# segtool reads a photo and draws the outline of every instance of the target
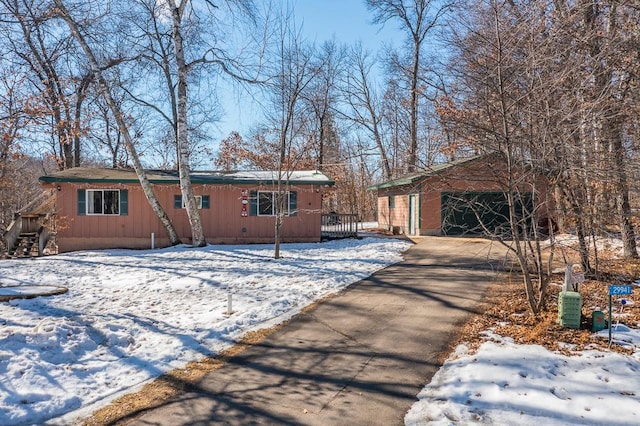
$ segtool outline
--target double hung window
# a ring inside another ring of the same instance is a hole
[[[250,216],[275,216],[277,212],[278,192],[272,191],[251,191],[250,201],[251,203]],[[297,213],[297,192],[292,191],[285,193],[284,213],[288,216],[295,216]]]

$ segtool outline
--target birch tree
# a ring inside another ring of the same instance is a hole
[[[190,177],[190,156],[187,121],[188,120],[187,109],[188,95],[187,91],[188,67],[185,57],[182,32],[184,15],[187,5],[191,2],[188,0],[165,0],[170,12],[172,27],[172,38],[174,46],[175,62],[177,74],[177,83],[176,140],[178,155],[178,168],[181,191],[190,224],[192,236],[192,244],[197,247],[206,245],[201,219],[197,206],[197,202],[192,189]]]
[[[110,88],[104,76],[99,63],[91,47],[88,43],[77,22],[65,5],[62,0],[53,0],[56,8],[55,14],[61,17],[67,25],[72,35],[80,46],[86,57],[100,93],[104,98],[118,124],[119,129],[124,139],[125,146],[133,163],[133,166],[141,184],[142,189],[149,202],[152,209],[156,214],[166,231],[171,245],[179,244],[180,240],[176,231],[165,211],[158,201],[154,193],[145,171],[141,163],[122,112],[112,95]]]
[[[142,13],[132,13],[129,19],[139,28],[144,40],[141,50],[141,61],[144,67],[153,68],[157,79],[151,79],[159,84],[160,91],[137,93],[130,92],[133,99],[141,105],[160,115],[164,122],[161,129],[171,128],[175,137],[176,157],[181,191],[190,225],[193,245],[202,246],[206,244],[201,221],[190,179],[192,159],[196,144],[201,134],[196,132],[196,125],[191,125],[198,102],[189,87],[204,88],[208,77],[221,73],[235,80],[249,83],[257,81],[248,63],[231,55],[224,47],[224,37],[219,36],[227,30],[219,27],[223,20],[233,20],[235,25],[240,21],[236,12],[250,18],[243,23],[253,20],[254,6],[251,0],[229,0],[222,3],[226,9],[207,1],[191,0],[138,0]],[[203,121],[210,121],[217,116],[211,107],[202,113]],[[206,88],[209,100],[215,98],[215,85]],[[228,22],[226,27],[231,28],[233,23]],[[143,15],[142,23],[138,22]]]

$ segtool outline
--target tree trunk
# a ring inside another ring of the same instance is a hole
[[[295,103],[290,104],[286,103],[290,106],[288,111],[283,111],[286,117],[283,121],[284,125],[280,135],[280,140],[277,183],[277,190],[274,201],[275,205],[275,212],[274,247],[274,258],[279,260],[280,256],[281,230],[284,220],[284,198],[286,197],[285,186],[283,182],[283,174],[285,169],[286,153],[287,145],[286,138],[289,127],[292,120],[291,115],[293,114],[292,107]]]
[[[66,22],[72,34],[82,48],[89,62],[92,73],[99,86],[99,90],[109,107],[117,122],[125,141],[125,146],[133,162],[134,169],[139,179],[143,191],[149,202],[151,207],[165,228],[170,241],[172,245],[179,244],[180,240],[174,227],[166,213],[158,201],[154,193],[150,183],[142,166],[136,150],[133,144],[129,131],[119,107],[113,98],[108,85],[103,76],[95,55],[80,32],[78,26],[75,21],[71,16],[61,0],[53,0],[62,19]]]
[[[276,212],[275,216],[274,243],[274,259],[280,259],[281,232],[282,226],[284,222],[284,217],[285,213],[284,206],[282,201],[286,198],[286,194],[283,190],[282,174],[279,170],[278,175],[277,191],[274,198]]]
[[[614,181],[616,208],[623,246],[624,259],[638,258],[638,254],[635,236],[635,231],[630,219],[632,215],[629,199],[629,188],[625,162],[625,154],[622,142],[622,132],[620,128],[619,120],[613,119],[608,121],[610,126],[615,127],[612,132],[610,132],[612,149]]]
[[[201,219],[197,206],[190,179],[190,156],[187,125],[187,86],[188,68],[184,55],[181,27],[182,17],[187,0],[181,0],[179,7],[172,7],[172,34],[175,50],[176,64],[178,76],[177,91],[178,104],[177,109],[177,135],[176,139],[178,150],[178,167],[181,191],[190,224],[192,236],[192,244],[198,248],[206,245]]]
[[[410,142],[407,171],[412,172],[416,170],[417,161],[418,139],[417,135],[418,131],[418,84],[420,60],[420,49],[421,41],[414,36],[414,45],[413,60],[411,78],[410,111]]]
[[[595,103],[604,104],[603,111],[599,111],[599,126],[602,130],[602,140],[597,142],[603,145],[603,156],[601,160],[604,165],[610,162],[611,174],[617,217],[624,249],[624,258],[637,258],[638,254],[635,239],[635,231],[630,220],[631,214],[627,173],[625,167],[625,157],[622,128],[623,124],[622,104],[624,95],[617,96],[613,95],[607,96],[603,95],[614,91],[617,86],[625,85],[625,78],[617,74],[612,66],[606,66],[604,61],[612,55],[615,48],[612,43],[616,38],[618,29],[617,24],[618,15],[616,2],[611,2],[608,8],[601,8],[594,2],[583,2],[585,27],[590,30],[590,57],[595,64],[594,71],[594,91]],[[602,30],[598,25],[598,18],[605,18],[604,36],[600,34]]]

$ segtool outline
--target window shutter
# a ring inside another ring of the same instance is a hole
[[[180,195],[174,195],[174,208],[177,209],[182,209],[182,196]]]
[[[258,210],[258,195],[257,191],[250,191],[249,204],[250,204],[249,209],[249,215],[252,216],[257,216]]]
[[[208,195],[203,195],[202,198],[202,209],[209,209],[210,207],[210,196]]]
[[[120,190],[120,216],[124,216],[128,215],[128,190]]]
[[[86,190],[82,189],[78,189],[77,191],[78,201],[77,205],[78,209],[77,214],[79,215],[77,216],[82,216],[86,215]]]
[[[297,192],[293,191],[289,193],[289,216],[297,216]]]

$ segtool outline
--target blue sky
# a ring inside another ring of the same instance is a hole
[[[320,43],[335,36],[336,40],[348,44],[352,44],[360,40],[367,49],[376,50],[382,46],[383,42],[397,40],[401,35],[392,22],[387,24],[382,29],[379,25],[371,24],[372,15],[367,9],[364,0],[298,0],[295,4],[295,13],[297,18],[303,25],[303,30],[310,40],[314,40]]]
[[[297,24],[302,26],[302,31],[307,40],[319,44],[334,38],[339,43],[350,45],[360,41],[365,49],[375,54],[385,43],[398,44],[402,39],[402,35],[393,22],[388,23],[383,27],[371,23],[372,15],[367,9],[364,0],[293,0],[293,6]],[[227,136],[231,131],[237,130],[245,137],[260,115],[259,107],[251,105],[246,94],[226,92],[219,94],[225,111],[221,121],[217,123],[218,129],[214,131],[213,139],[216,144]],[[237,107],[242,103],[242,108]]]

